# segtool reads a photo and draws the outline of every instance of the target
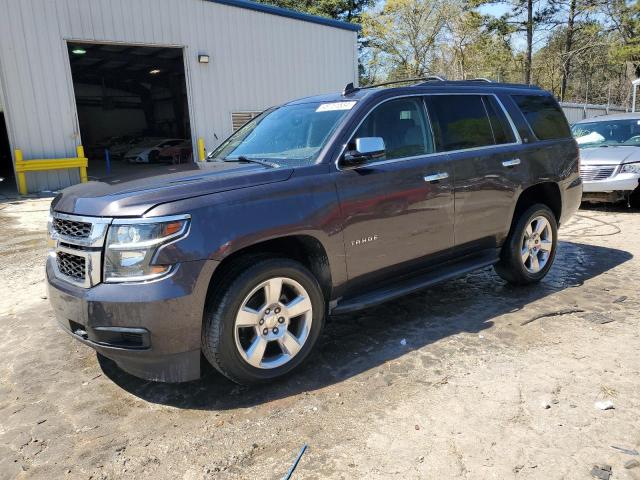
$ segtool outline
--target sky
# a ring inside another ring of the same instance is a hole
[[[492,5],[487,5],[481,6],[478,10],[483,14],[489,14],[494,16],[499,17],[510,10],[509,9],[508,5],[500,4],[496,4]]]

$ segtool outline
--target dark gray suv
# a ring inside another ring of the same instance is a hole
[[[69,187],[52,201],[50,231],[54,245],[46,269],[51,301],[61,327],[135,376],[169,382],[197,379],[204,358],[230,379],[245,384],[268,381],[289,373],[310,355],[328,315],[361,310],[491,264],[502,278],[517,285],[539,282],[552,266],[558,241],[557,228],[577,210],[582,195],[578,149],[559,106],[549,93],[534,87],[497,83],[428,81],[411,87],[361,90],[350,85],[342,93],[301,99],[267,111],[245,125],[213,151],[206,162],[170,168],[161,175],[130,180],[112,179]]]

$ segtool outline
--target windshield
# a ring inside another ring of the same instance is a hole
[[[305,166],[314,164],[321,150],[327,142],[329,137],[349,110],[357,103],[351,100],[350,102],[310,103],[290,105],[268,110],[246,124],[224,142],[209,155],[209,161],[228,161],[263,160],[277,167],[286,167]]]
[[[572,126],[572,133],[581,148],[616,146],[624,145],[629,146],[640,146],[640,119],[623,119],[625,120],[598,121],[586,123],[580,123]]]

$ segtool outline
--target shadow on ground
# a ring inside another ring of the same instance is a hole
[[[633,258],[629,252],[603,247],[561,241],[555,264],[546,278],[539,285],[527,287],[514,287],[506,284],[496,276],[491,268],[482,270],[392,302],[359,313],[332,318],[327,324],[316,353],[295,373],[282,381],[255,387],[242,387],[232,383],[209,367],[201,380],[180,384],[167,384],[144,381],[122,371],[111,361],[103,357],[99,357],[103,370],[108,377],[123,389],[144,400],[180,408],[221,410],[252,406],[303,392],[319,389],[342,381],[400,357],[411,350],[420,348],[461,332],[477,333],[492,326],[494,317],[522,309],[525,305],[562,290],[581,286],[586,281]],[[406,346],[400,343],[406,338]]]
[[[626,201],[620,201],[622,202],[608,203],[600,203],[582,202],[580,206],[580,211],[583,212],[595,211],[599,212],[616,213],[640,213],[640,209],[635,205],[630,207]]]

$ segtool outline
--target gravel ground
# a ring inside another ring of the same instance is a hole
[[[640,467],[624,468],[640,447],[640,350],[638,306],[640,214],[622,208],[581,210],[561,231],[560,253],[550,274],[538,287],[510,288],[488,268],[363,313],[333,318],[321,340],[319,351],[299,373],[282,382],[256,388],[238,387],[211,371],[200,381],[176,385],[147,382],[132,377],[60,331],[54,321],[44,285],[46,199],[0,202],[0,400],[0,478],[120,478],[193,479],[282,478],[305,442],[309,446],[293,475],[294,479],[444,479],[589,479],[594,465],[612,467],[612,479],[640,479]],[[599,410],[595,402],[611,400],[615,409]]]

